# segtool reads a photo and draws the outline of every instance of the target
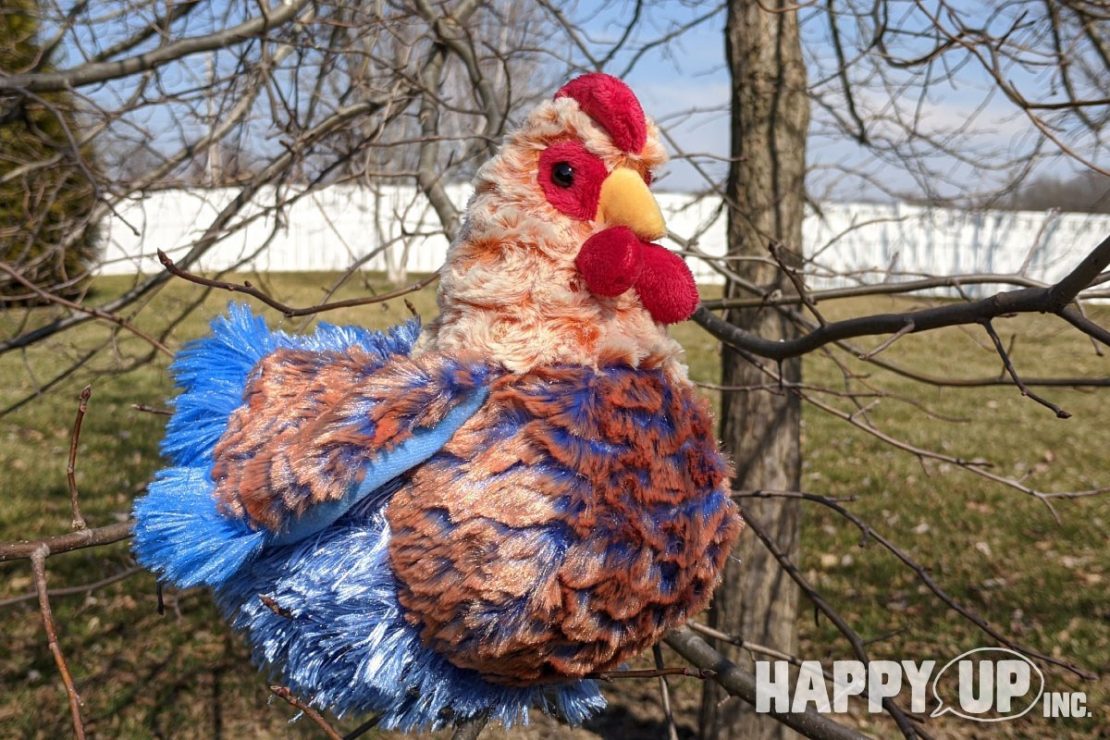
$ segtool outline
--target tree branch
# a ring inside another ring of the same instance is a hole
[[[63,587],[49,590],[48,594],[49,598],[86,594],[91,592],[147,571],[140,566],[133,566],[110,576],[93,582],[80,585]],[[0,599],[0,608],[35,600],[39,594],[35,591],[17,596]]]
[[[173,354],[164,344],[144,331],[133,325],[130,321],[115,314],[110,310],[85,306],[44,290],[34,284],[13,267],[4,262],[0,262],[0,271],[8,275],[43,299],[85,315],[89,319],[98,319],[112,323],[128,331],[147,342],[159,351],[168,356]]]
[[[272,693],[285,701],[300,711],[315,723],[322,731],[329,740],[344,740],[341,736],[329,722],[316,710],[296,697],[290,689],[277,685],[272,685],[268,688]]]
[[[438,271],[416,282],[389,292],[362,298],[350,299],[300,308],[289,306],[275,299],[247,282],[239,284],[204,277],[184,270],[176,266],[172,259],[161,250],[157,250],[158,258],[167,271],[175,276],[200,285],[248,295],[279,311],[288,318],[310,315],[333,310],[380,303],[418,291],[435,281],[439,276]]]
[[[768,340],[728,323],[703,306],[691,318],[714,336],[736,347],[768,359],[779,360],[801,356],[830,343],[854,337],[896,333],[904,330],[909,321],[913,324],[912,333],[959,325],[982,323],[1004,315],[1020,313],[1054,313],[1110,347],[1110,331],[1081,317],[1069,316],[1068,306],[1082,289],[1091,284],[1110,263],[1110,237],[1107,237],[1070,273],[1055,285],[1001,292],[981,300],[901,313],[883,314],[854,318],[823,325],[795,339],[779,341]],[[1077,319],[1082,319],[1082,326],[1077,325]]]
[[[686,627],[682,627],[668,633],[664,639],[667,644],[690,663],[704,670],[714,671],[713,679],[729,693],[754,706],[756,701],[756,687],[754,677],[746,673]],[[800,713],[771,711],[769,715],[807,737],[822,740],[866,740],[866,736],[853,729],[840,724],[828,718],[811,711]]]
[[[832,497],[797,491],[764,491],[738,491],[733,494],[734,498],[795,498],[819,504],[831,509],[856,527],[864,540],[873,540],[893,555],[915,574],[925,587],[945,604],[984,633],[1005,646],[1032,658],[1060,667],[1085,680],[1094,680],[1098,677],[1089,671],[1016,642],[995,629],[981,616],[970,608],[963,605],[945,591],[933,578],[926,567],[918,563],[908,554]]]
[[[66,472],[71,506],[71,525],[73,529],[78,530],[87,528],[86,522],[80,512],[76,479],[76,464],[82,424],[92,392],[91,385],[86,385],[80,393],[78,407],[72,431]]]
[[[51,554],[50,548],[44,544],[39,544],[30,555],[33,576],[43,623],[49,647],[63,682],[67,696],[72,717],[75,739],[82,740],[86,738],[84,725],[81,714],[82,700],[78,694],[71,674],[59,644],[55,623],[49,601],[45,568],[45,558]]]
[[[227,237],[227,227],[237,213],[247,206],[264,185],[268,184],[289,167],[304,150],[357,117],[378,112],[395,102],[399,105],[392,110],[398,116],[403,108],[403,101],[388,100],[384,101],[371,100],[358,103],[336,110],[312,128],[307,130],[281,155],[246,183],[239,192],[213,219],[200,237],[192,243],[186,255],[179,262],[187,266],[198,259],[220,240]],[[31,345],[53,335],[99,317],[119,323],[112,314],[156,290],[171,277],[168,273],[159,273],[148,278],[122,295],[97,308],[73,306],[74,310],[82,311],[85,315],[58,319],[17,336],[0,342],[0,353]],[[284,205],[289,206],[310,191],[306,190],[286,200]],[[57,296],[46,294],[53,302],[60,302]],[[376,129],[375,135],[381,131],[384,123]],[[0,270],[6,267],[0,262]]]
[[[1054,412],[1057,418],[1064,419],[1070,418],[1071,414],[1052,402],[1030,390],[1018,374],[1010,356],[990,321],[983,321],[983,325],[1002,361],[1006,371],[1020,390],[1021,394],[1045,406]]]
[[[271,7],[261,15],[236,26],[203,36],[183,39],[122,60],[87,63],[70,69],[56,72],[0,75],[0,92],[49,92],[79,87],[120,78],[151,70],[168,62],[201,52],[226,48],[251,39],[268,30],[291,21],[312,0],[289,0]]]
[[[101,527],[85,529],[41,539],[0,543],[0,562],[30,559],[39,548],[45,546],[51,555],[110,544],[130,538],[133,519]]]
[[[741,514],[747,526],[760,541],[785,572],[806,595],[815,608],[826,616],[849,642],[856,657],[865,664],[870,663],[864,642],[856,632],[808,581],[800,572],[797,567],[778,546],[772,539],[760,522],[741,506]],[[920,734],[901,708],[890,698],[882,698],[882,705],[898,726],[903,735],[908,738],[916,737]]]
[[[658,675],[658,684],[661,702],[667,724],[667,734],[668,740],[679,740],[677,728],[673,712],[669,685],[665,674]],[[652,647],[654,663],[657,671],[666,671],[661,645],[657,643]]]

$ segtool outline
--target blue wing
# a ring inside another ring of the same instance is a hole
[[[322,531],[354,507],[380,507],[396,489],[397,477],[434,455],[485,401],[489,374],[486,366],[437,356],[412,359],[410,353],[421,328],[415,319],[385,333],[321,324],[313,336],[294,336],[271,330],[244,306],[231,305],[228,315],[214,320],[211,335],[184,348],[172,367],[181,392],[161,448],[174,465],[158,473],[146,496],[135,502],[134,550],[140,563],[181,587],[222,584],[267,547],[292,544]]]

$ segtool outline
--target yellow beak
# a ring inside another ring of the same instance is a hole
[[[642,239],[649,242],[660,238],[666,234],[665,222],[658,205],[640,174],[627,167],[616,167],[603,182],[600,193],[597,215],[597,220],[612,226],[626,226]]]

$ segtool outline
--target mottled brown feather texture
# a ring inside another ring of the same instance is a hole
[[[500,377],[486,405],[456,434],[442,454],[416,470],[388,507],[387,517],[392,529],[391,561],[400,585],[399,599],[426,642],[458,666],[475,669],[490,681],[515,685],[580,677],[616,667],[658,640],[663,633],[705,607],[740,524],[734,505],[723,494],[729,472],[716,451],[707,406],[688,386],[667,391],[663,373],[643,371],[593,375],[583,368],[554,368]],[[512,432],[490,445],[490,430],[507,426]],[[584,382],[593,382],[578,409],[571,406]]]

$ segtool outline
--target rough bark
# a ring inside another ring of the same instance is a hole
[[[729,0],[725,44],[732,78],[731,103],[731,162],[727,186],[729,251],[732,255],[768,258],[774,246],[787,263],[800,259],[804,194],[805,149],[809,112],[796,11],[767,12],[758,0]],[[798,489],[800,474],[800,402],[795,396],[762,392],[723,392],[720,426],[722,443],[736,462],[736,489]],[[796,647],[797,589],[755,537],[742,536],[709,614],[710,624],[723,631],[741,635],[744,639],[792,653]],[[700,717],[701,738],[780,738],[792,733],[770,717],[756,715],[748,704],[728,697],[716,685],[706,681]],[[755,499],[745,508],[764,525],[782,550],[793,558],[797,556],[800,512],[796,501],[788,499]],[[773,307],[732,309],[726,318],[733,324],[770,340],[794,336],[793,328]],[[761,288],[792,289],[788,277],[774,265],[761,261],[736,261],[729,263],[742,279]],[[722,383],[727,386],[763,385],[769,381],[765,374],[726,347],[722,354]],[[782,374],[787,381],[800,382],[801,364],[797,358],[782,362]],[[728,281],[725,297],[738,297],[746,293],[736,281]],[[749,655],[733,649],[732,658],[750,670]]]

